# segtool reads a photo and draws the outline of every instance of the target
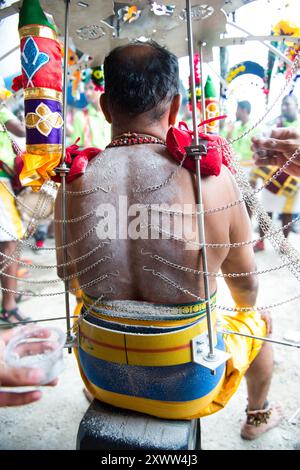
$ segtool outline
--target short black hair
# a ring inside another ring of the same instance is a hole
[[[172,100],[175,95],[179,93],[179,70],[177,57],[173,54],[153,41],[142,42],[138,41],[133,43],[115,48],[104,60],[105,92],[110,110],[125,114],[132,118],[144,113],[151,111],[151,120],[159,119],[166,109],[166,105]]]
[[[251,105],[249,101],[246,100],[238,102],[238,108],[245,110],[249,115],[251,112]]]

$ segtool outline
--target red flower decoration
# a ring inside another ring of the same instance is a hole
[[[13,80],[11,88],[16,92],[23,88],[23,80],[22,75],[18,75],[20,76],[16,76]]]
[[[101,156],[102,151],[98,148],[92,147],[81,150],[79,150],[77,143],[80,139],[78,138],[75,143],[70,146],[66,148],[66,154],[65,161],[70,169],[69,173],[67,174],[66,181],[69,183],[73,181],[76,178],[84,174],[86,170],[89,161],[97,156]],[[54,176],[52,179],[57,182],[60,182],[61,179],[59,175]]]

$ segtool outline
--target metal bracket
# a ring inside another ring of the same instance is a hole
[[[207,141],[203,139],[200,139],[199,141],[199,145],[192,145],[188,147],[185,147],[185,150],[188,157],[191,157],[195,159],[199,159],[203,156],[207,155]]]
[[[61,176],[68,174],[70,170],[65,163],[64,161],[63,163],[59,165],[61,166],[56,167],[55,170],[56,174],[59,174]]]
[[[193,361],[194,362],[203,366],[211,370],[214,375],[216,370],[220,365],[225,363],[232,356],[225,351],[219,350],[221,349],[214,348],[214,354],[212,357],[209,352],[209,344],[207,332],[202,334],[192,339],[192,343]]]
[[[78,340],[77,336],[73,335],[71,335],[69,340],[68,338],[65,343],[64,348],[70,349],[71,348],[77,347],[78,345]]]

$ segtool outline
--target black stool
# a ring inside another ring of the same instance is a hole
[[[132,411],[117,408],[103,403],[95,399],[91,404],[84,416],[79,426],[77,437],[77,450],[201,450],[201,436],[200,419],[188,421],[178,420],[167,420]]]

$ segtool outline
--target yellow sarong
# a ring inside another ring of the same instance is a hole
[[[101,401],[105,402],[117,407],[129,409],[167,419],[193,419],[206,416],[214,413],[224,408],[237,389],[244,375],[252,362],[260,351],[262,345],[262,341],[246,337],[229,334],[224,334],[223,339],[226,347],[226,351],[231,354],[231,358],[227,361],[225,369],[219,382],[211,392],[199,399],[184,401],[172,401],[154,400],[137,396],[130,396],[106,390],[94,384],[87,378],[79,359],[78,351],[75,348],[75,352],[82,378],[87,388],[93,396]],[[245,313],[239,313],[235,315],[218,315],[218,321],[221,330],[229,330],[261,337],[266,336],[266,326],[259,313],[253,311]],[[75,316],[80,314],[83,303],[79,303],[76,308]],[[116,358],[112,362],[119,362]],[[166,368],[166,374],[168,373],[167,366]]]

